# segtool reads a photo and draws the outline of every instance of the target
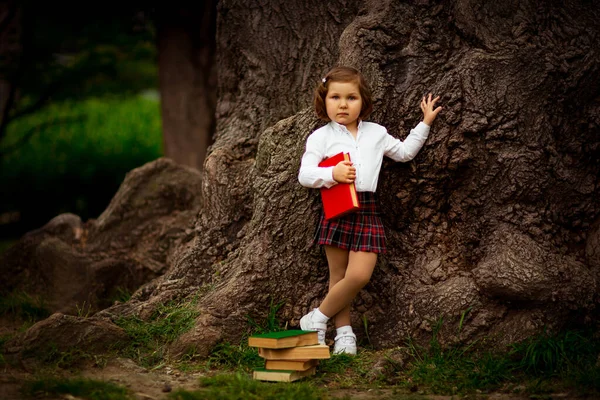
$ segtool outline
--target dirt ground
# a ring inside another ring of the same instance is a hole
[[[166,399],[169,393],[178,389],[195,390],[200,389],[199,378],[206,374],[202,372],[183,372],[168,366],[153,370],[149,370],[138,365],[130,359],[115,358],[109,360],[101,367],[95,366],[91,363],[83,366],[75,373],[60,372],[55,369],[45,373],[50,373],[64,377],[80,377],[111,382],[127,388],[132,392],[137,400],[161,400]],[[421,399],[442,400],[458,399],[458,397],[446,396],[422,395],[418,393],[400,393],[392,388],[386,389],[345,389],[327,388],[327,393],[333,398],[347,398],[363,400],[382,399],[406,399],[417,400]],[[40,376],[44,376],[44,372],[27,366],[17,367],[4,364],[0,369],[0,400],[21,400],[20,388],[25,381],[35,379]],[[521,396],[514,394],[495,393],[487,395],[478,395],[465,397],[471,399],[510,400],[523,400],[532,398],[526,395]],[[10,320],[0,317],[0,336],[16,333],[22,326]],[[546,396],[547,400],[562,399],[583,399],[571,396],[567,393],[559,393]],[[67,399],[71,400],[78,399],[68,395],[56,398],[63,400]]]
[[[131,390],[137,400],[162,400],[167,398],[169,392],[179,389],[196,390],[200,388],[199,379],[204,374],[200,372],[183,372],[167,367],[152,371],[142,368],[130,360],[117,358],[109,361],[103,368],[90,366],[82,368],[76,375],[69,375],[111,382],[126,387]],[[459,397],[426,395],[420,395],[416,393],[399,393],[391,389],[332,389],[327,392],[333,398],[347,398],[363,400],[382,399],[406,399],[417,400],[421,399],[444,400],[459,399]],[[37,375],[23,369],[3,368],[0,372],[0,400],[20,400],[24,398],[19,391],[22,383],[27,380],[34,379]],[[531,397],[512,394],[494,393],[494,394],[465,397],[471,399],[508,400],[521,400],[530,399]],[[546,399],[573,399],[567,393],[548,396]],[[63,396],[56,399],[77,399],[72,396]]]

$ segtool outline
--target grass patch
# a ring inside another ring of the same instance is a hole
[[[145,367],[154,367],[162,363],[167,358],[166,347],[182,334],[190,330],[194,325],[195,319],[199,315],[195,308],[196,299],[189,301],[179,302],[171,301],[158,307],[146,321],[136,316],[120,318],[114,322],[126,331],[130,340],[122,351],[124,355],[135,360]]]
[[[60,396],[70,395],[79,398],[91,400],[131,400],[133,397],[126,388],[114,384],[109,382],[80,378],[65,379],[57,378],[42,378],[31,381],[25,382],[22,387],[21,391],[23,395],[32,398],[38,398],[41,396]]]
[[[369,377],[369,373],[375,363],[377,353],[363,350],[359,352],[355,357],[347,354],[332,354],[330,359],[320,360],[317,369],[316,381],[331,388],[366,388],[371,389],[382,386],[380,381],[374,381]]]
[[[440,344],[439,335],[444,319],[440,319],[433,326],[432,337],[427,348],[419,345],[409,338],[408,349],[413,358],[412,368],[409,373],[411,379],[406,379],[407,383],[427,386],[432,392],[438,394],[451,395],[479,390],[484,391],[496,390],[511,378],[514,370],[512,362],[507,357],[506,353],[494,353],[478,347],[478,343],[452,345],[445,348]]]
[[[45,306],[43,299],[40,297],[33,297],[22,291],[14,291],[3,297],[0,297],[0,315],[4,315],[30,322],[35,322],[46,318],[50,315],[50,311]]]
[[[354,356],[349,355],[344,353],[335,355],[332,355],[330,359],[320,360],[318,368],[320,372],[325,373],[340,374],[344,373],[349,369],[355,369],[359,367],[359,361],[358,361],[365,352],[361,352],[361,354]]]
[[[230,370],[242,370],[248,372],[258,368],[264,367],[264,359],[259,356],[256,348],[250,347],[242,342],[240,345],[233,345],[226,343],[220,343],[213,349],[206,362],[206,368],[210,369],[223,368]]]
[[[285,330],[286,326],[282,324],[277,315],[284,302],[276,302],[271,298],[268,313],[262,321],[259,321],[247,314],[248,328],[242,336],[240,343],[236,345],[228,343],[220,343],[215,346],[203,367],[206,369],[215,369],[219,368],[228,370],[250,372],[254,369],[264,367],[264,360],[258,354],[257,348],[248,346],[248,338],[252,335]]]
[[[249,330],[247,334],[244,338],[246,341],[249,335],[260,334],[272,332],[276,332],[286,330],[287,326],[283,326],[277,315],[280,309],[285,303],[284,301],[277,302],[277,304],[273,298],[271,298],[269,306],[269,310],[266,316],[262,322],[258,322],[251,316],[247,314],[247,319],[249,327]]]
[[[533,386],[547,386],[560,388],[565,387],[573,387],[583,394],[600,394],[600,341],[596,333],[591,330],[570,330],[551,335],[546,331],[521,343],[513,345],[511,353],[516,370],[521,371],[525,376],[530,378]]]
[[[122,98],[90,98],[86,100],[55,102],[37,112],[14,121],[7,127],[7,136],[0,144],[0,186],[7,188],[0,203],[0,214],[19,216],[17,220],[0,226],[5,237],[10,234],[18,236],[29,230],[37,228],[59,213],[71,212],[81,216],[83,220],[97,217],[106,207],[128,172],[163,155],[161,118],[159,101],[141,95]],[[43,204],[30,201],[36,199],[44,199]]]
[[[23,359],[34,359],[44,364],[44,369],[52,371],[58,369],[71,370],[75,370],[88,362],[94,362],[95,366],[100,366],[104,364],[106,360],[101,356],[90,354],[79,348],[72,348],[66,351],[61,351],[58,347],[55,342],[48,342],[26,350],[22,354]]]
[[[502,355],[496,355],[490,352],[479,353],[463,346],[453,346],[447,349],[433,347],[427,350],[411,342],[409,346],[415,359],[411,370],[408,374],[411,378],[412,383],[428,387],[434,393],[438,394],[451,395],[468,392],[472,392],[476,390],[487,391],[495,390],[502,386],[505,382],[511,380],[513,368],[509,360]]]
[[[323,390],[306,381],[301,381],[290,383],[267,383],[254,380],[244,374],[239,372],[234,374],[225,374],[202,378],[200,382],[202,389],[197,391],[191,391],[179,390],[169,394],[168,398],[172,400],[198,400],[202,399],[237,400],[252,400],[256,399],[275,400],[313,400],[322,399],[326,396]]]
[[[434,394],[452,395],[471,393],[477,391],[488,392],[508,387],[524,386],[529,394],[542,394],[554,391],[571,390],[587,395],[600,393],[600,366],[597,361],[600,353],[600,343],[592,331],[571,330],[555,334],[544,333],[509,347],[506,351],[490,351],[481,343],[462,344],[442,347],[438,339],[441,321],[435,327],[428,347],[421,346],[409,340],[408,348],[413,359],[408,370],[399,372],[406,386],[416,385],[425,387]]]
[[[121,303],[124,303],[130,300],[131,298],[132,293],[129,289],[125,288],[119,286],[119,287],[114,288],[109,299],[110,304],[112,304],[117,301]]]
[[[75,171],[81,178],[91,178],[98,169],[109,168],[111,163],[118,163],[117,167],[131,169],[130,167],[162,155],[162,138],[159,102],[143,96],[134,96],[128,98],[106,99],[91,98],[83,101],[54,103],[40,111],[17,120],[9,125],[6,138],[1,142],[0,151],[8,152],[2,156],[3,177],[40,176],[39,180],[63,176],[72,168],[79,167]],[[19,145],[22,140],[28,138],[22,146]]]

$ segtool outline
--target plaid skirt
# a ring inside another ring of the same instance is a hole
[[[326,220],[322,211],[314,242],[321,245],[328,245],[351,251],[362,252],[386,253],[386,239],[383,225],[377,209],[377,198],[375,192],[357,192],[360,206],[359,210],[331,220]]]

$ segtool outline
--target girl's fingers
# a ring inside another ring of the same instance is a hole
[[[439,101],[440,97],[441,96],[436,96],[435,98],[431,98],[433,97],[432,93],[429,93],[425,96],[423,96],[420,106],[421,110],[425,114],[433,113],[433,115],[437,115],[442,109],[441,105],[434,109],[435,103]]]

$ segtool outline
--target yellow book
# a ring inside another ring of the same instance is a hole
[[[316,359],[309,359],[305,360],[265,360],[265,370],[277,370],[300,371],[304,371],[316,366],[317,366],[319,361]]]
[[[330,359],[329,346],[319,344],[308,346],[279,349],[275,349],[259,348],[259,356],[268,360],[295,360],[318,359]]]
[[[311,345],[318,344],[318,337],[316,331],[290,330],[285,331],[275,332],[251,336],[248,340],[248,345],[251,347],[267,348],[276,349]]]
[[[266,381],[283,382],[290,382],[298,380],[316,373],[316,366],[304,371],[269,370],[263,370],[261,369],[253,371],[253,379],[256,380]]]

